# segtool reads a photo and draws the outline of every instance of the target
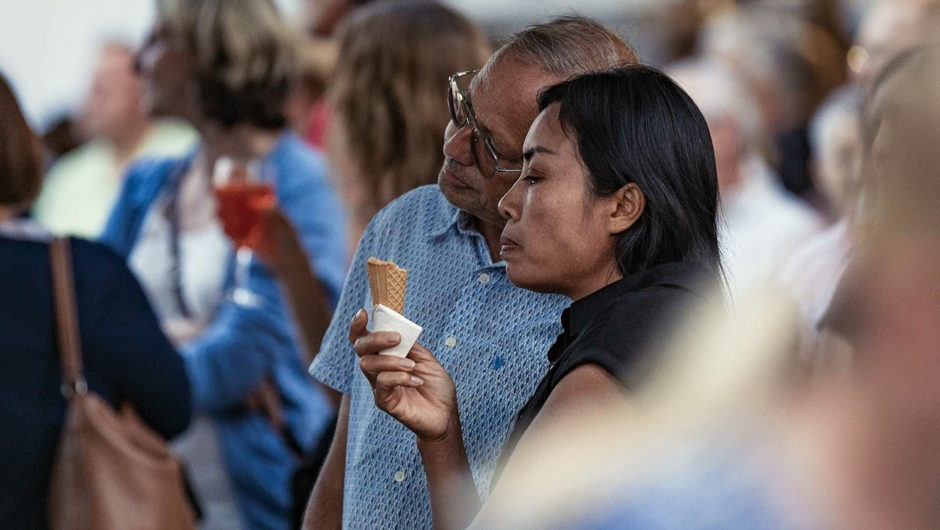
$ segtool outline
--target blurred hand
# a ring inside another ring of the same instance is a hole
[[[308,258],[296,230],[290,221],[282,211],[276,208],[271,208],[262,212],[261,219],[251,231],[246,241],[247,246],[269,267],[274,274],[279,276],[293,267],[304,266],[309,266]]]
[[[349,337],[360,360],[360,367],[372,387],[375,404],[414,432],[421,440],[430,441],[444,438],[456,422],[458,414],[455,383],[430,351],[417,344],[412,347],[407,358],[378,355],[379,352],[400,342],[400,334],[393,332],[368,332],[366,325],[368,320],[366,311],[362,310],[353,318]]]

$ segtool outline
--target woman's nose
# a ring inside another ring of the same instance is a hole
[[[522,182],[522,177],[520,177],[509,190],[500,200],[498,204],[498,209],[502,217],[508,220],[518,221],[519,215],[521,200],[521,189],[520,182]]]

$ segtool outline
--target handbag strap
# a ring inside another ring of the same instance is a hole
[[[87,393],[87,383],[84,377],[75,292],[70,239],[57,237],[50,242],[50,260],[53,284],[53,294],[56,316],[60,359],[64,380],[62,386],[62,393],[66,398]]]

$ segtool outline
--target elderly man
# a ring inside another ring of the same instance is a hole
[[[759,148],[767,134],[759,108],[751,91],[735,72],[721,62],[710,60],[696,60],[673,66],[671,73],[688,91],[708,122],[715,150],[724,220],[719,226],[723,262],[732,294],[739,294],[758,283],[778,275],[782,263],[798,243],[817,232],[823,226],[820,217],[801,201],[784,190],[761,154]]]
[[[142,103],[143,87],[134,67],[135,55],[131,47],[118,43],[109,43],[102,48],[94,73],[90,92],[79,119],[82,131],[92,139],[88,144],[64,156],[49,170],[42,192],[33,209],[34,218],[53,232],[93,238],[98,236],[104,227],[120,188],[124,174],[130,162],[139,157],[178,156],[190,150],[198,139],[195,131],[180,123],[150,120]]]
[[[305,523],[307,528],[432,528],[429,488],[413,433],[374,406],[371,385],[361,373],[351,339],[360,339],[359,354],[376,353],[389,345],[390,333],[367,334],[365,316],[359,308],[371,307],[365,263],[371,255],[410,270],[405,315],[425,328],[419,340],[434,351],[455,381],[467,454],[478,490],[485,496],[512,419],[533,391],[547,367],[546,351],[560,330],[559,315],[568,302],[565,298],[534,293],[511,286],[499,258],[500,236],[505,223],[496,204],[519,176],[522,165],[522,145],[528,129],[538,113],[536,98],[541,89],[576,75],[637,62],[630,46],[603,26],[585,18],[567,17],[523,30],[497,51],[480,72],[452,75],[449,94],[452,115],[461,122],[450,124],[445,134],[445,160],[437,185],[420,188],[400,198],[378,214],[367,229],[357,251],[336,314],[310,372],[319,380],[344,394],[332,449],[311,499]]]

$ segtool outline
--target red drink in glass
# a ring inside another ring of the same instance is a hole
[[[275,206],[276,200],[272,184],[268,182],[231,182],[215,188],[218,205],[218,215],[226,232],[232,239],[237,247],[244,247],[253,229],[259,222],[264,211]]]

